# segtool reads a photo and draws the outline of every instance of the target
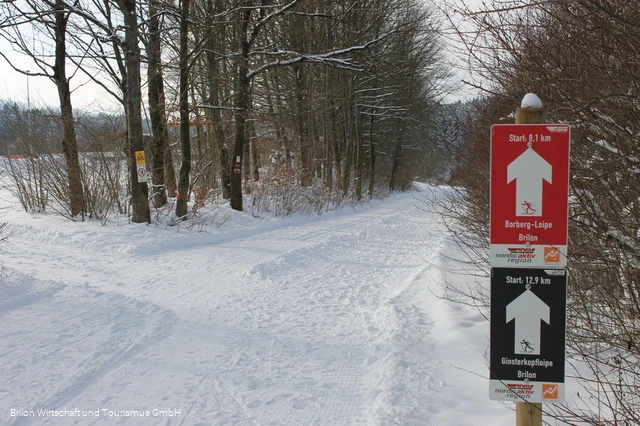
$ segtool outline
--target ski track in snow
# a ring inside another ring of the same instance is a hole
[[[237,235],[195,234],[142,226],[101,227],[97,223],[82,224],[62,223],[51,229],[46,222],[24,215],[10,223],[9,230],[15,237],[2,247],[3,274],[0,280],[0,378],[0,423],[15,425],[119,424],[126,425],[428,425],[438,408],[431,402],[442,376],[433,357],[432,320],[413,300],[427,288],[432,264],[445,240],[432,214],[415,208],[420,203],[409,194],[400,194],[349,214],[328,214],[308,220],[285,220],[281,226],[258,226]],[[180,416],[154,417],[10,417],[10,409],[33,410],[41,409],[180,410]]]

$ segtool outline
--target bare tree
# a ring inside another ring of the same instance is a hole
[[[433,22],[418,23],[430,14],[415,0],[285,1],[191,0],[187,6],[184,2],[113,0],[60,1],[65,11],[79,18],[73,21],[71,42],[75,50],[68,60],[124,104],[129,123],[129,153],[141,150],[139,108],[140,65],[146,57],[150,114],[153,136],[153,166],[154,204],[161,205],[167,197],[162,194],[162,171],[169,186],[174,180],[159,164],[171,165],[171,159],[160,157],[161,143],[168,154],[168,133],[175,137],[172,127],[180,128],[182,166],[178,216],[184,217],[193,194],[200,200],[217,186],[235,209],[243,209],[243,191],[264,187],[260,181],[266,156],[283,152],[280,172],[288,180],[292,191],[308,192],[310,197],[334,194],[337,198],[373,196],[376,179],[388,179],[391,174],[406,187],[417,169],[415,152],[422,152],[434,95],[439,90],[433,82],[437,77],[437,49]],[[132,172],[131,187],[135,210],[140,209],[144,191]],[[391,161],[389,140],[399,132],[404,135],[397,144],[396,162]],[[131,43],[134,38],[145,41],[146,55]],[[193,137],[195,150],[185,144]],[[187,69],[183,66],[185,51],[188,55]]]
[[[124,45],[126,69],[126,89],[125,96],[129,149],[129,164],[132,198],[132,221],[138,223],[151,221],[148,197],[148,187],[146,181],[140,182],[137,175],[136,152],[144,152],[142,120],[142,100],[140,68],[141,64],[141,54],[139,44],[140,38],[138,16],[135,0],[116,0],[123,16],[125,31]]]
[[[273,43],[274,39],[265,36],[264,28],[297,9],[300,0],[294,0],[280,4],[271,4],[264,1],[254,5],[245,5],[234,9],[236,27],[235,42],[237,46],[236,63],[234,116],[235,128],[235,136],[231,159],[233,172],[231,183],[231,207],[238,210],[242,210],[242,168],[244,153],[247,112],[251,94],[251,84],[254,79],[268,70],[279,67],[292,67],[305,62],[322,64],[352,70],[358,69],[348,56],[358,51],[364,50],[385,38],[387,34],[382,34],[376,39],[366,39],[359,44],[317,53],[309,53],[278,49]],[[302,12],[302,16],[313,16]]]
[[[189,187],[191,164],[191,142],[189,114],[189,51],[188,40],[189,34],[190,0],[181,0],[180,17],[179,50],[179,105],[180,127],[180,139],[182,155],[182,160],[179,174],[178,185],[178,190],[179,196],[176,205],[176,216],[182,218],[186,218],[188,207],[187,203],[189,194]]]
[[[52,80],[56,85],[59,99],[63,128],[62,150],[66,161],[66,169],[68,180],[68,189],[71,217],[85,216],[86,211],[74,124],[73,107],[72,109],[70,84],[66,69],[67,53],[66,39],[69,14],[66,10],[64,2],[60,0],[52,1],[28,1],[22,3],[11,2],[2,4],[3,23],[0,29],[0,35],[10,42],[13,47],[30,57],[40,72],[33,72],[22,70],[13,65],[6,55],[0,52],[1,56],[17,71],[28,75],[45,76]],[[48,54],[40,55],[35,50],[35,43],[27,38],[30,33],[32,38],[39,34],[46,34],[54,43],[54,63],[47,62]]]
[[[174,195],[176,190],[175,179],[173,172],[171,152],[169,148],[164,87],[161,58],[161,31],[160,24],[161,20],[159,4],[158,0],[150,0],[149,5],[149,22],[147,48],[147,68],[149,113],[153,138],[153,162],[152,182],[154,207],[159,208],[167,203],[167,189],[170,195]],[[168,183],[165,187],[165,169],[167,173],[166,179]],[[165,162],[169,163],[165,167]]]
[[[485,265],[487,244],[488,170],[486,135],[488,124],[506,120],[513,107],[526,92],[536,92],[545,102],[549,122],[563,122],[572,124],[572,170],[570,200],[569,295],[572,301],[569,308],[567,334],[568,351],[583,389],[577,406],[549,408],[549,414],[565,419],[581,419],[592,424],[635,424],[640,422],[640,348],[640,290],[638,286],[640,212],[638,208],[638,136],[640,130],[638,93],[640,88],[637,77],[640,70],[635,57],[640,48],[639,10],[635,1],[628,0],[584,1],[496,2],[485,10],[467,11],[467,24],[473,24],[475,31],[459,31],[475,72],[481,77],[472,84],[485,91],[486,100],[481,115],[491,119],[476,122],[480,127],[470,128],[458,168],[453,175],[465,191],[455,200],[460,209],[453,215],[476,235],[473,246],[462,242],[463,247]]]
[[[208,97],[207,102],[210,108],[207,109],[207,115],[210,121],[218,150],[220,177],[223,199],[230,199],[231,173],[229,159],[229,148],[226,141],[226,136],[221,112],[222,104],[220,99],[223,82],[221,66],[221,57],[224,53],[225,39],[225,26],[220,23],[215,24],[215,16],[223,12],[223,0],[207,0],[206,11],[207,15],[205,35],[206,63],[206,71],[208,83]]]

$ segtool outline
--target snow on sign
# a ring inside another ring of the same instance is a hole
[[[491,131],[490,261],[492,266],[517,268],[538,267],[566,267],[568,212],[570,131],[569,125],[539,125],[493,125]]]
[[[567,272],[563,269],[555,269],[493,268],[491,278],[490,351],[490,399],[502,401],[520,401],[561,403],[564,399],[566,307]]]

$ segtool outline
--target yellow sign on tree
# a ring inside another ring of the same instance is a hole
[[[135,156],[136,160],[136,164],[145,164],[145,155],[144,151],[136,151]]]

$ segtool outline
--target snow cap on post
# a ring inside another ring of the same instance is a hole
[[[542,109],[543,107],[542,101],[540,99],[536,94],[531,93],[527,93],[523,98],[521,104],[521,108],[527,108]]]
[[[527,93],[522,100],[520,108],[516,108],[515,120],[517,124],[540,124],[544,122],[544,111],[542,102],[538,96],[532,93]]]

